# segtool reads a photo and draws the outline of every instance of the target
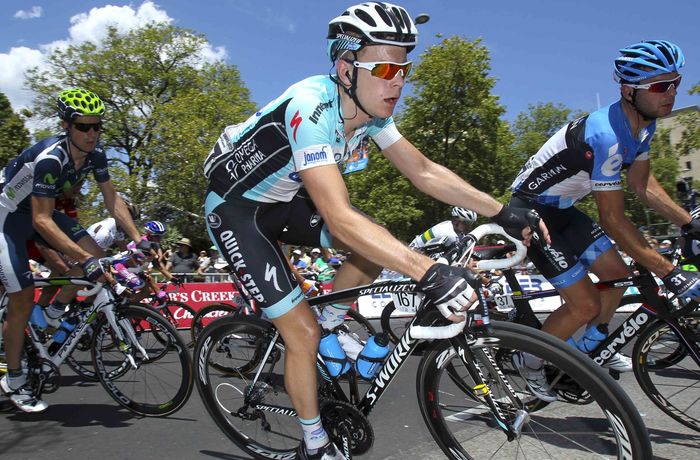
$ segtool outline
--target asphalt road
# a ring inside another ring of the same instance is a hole
[[[101,460],[132,459],[216,459],[229,460],[250,458],[242,452],[223,435],[208,416],[195,389],[190,400],[179,412],[168,418],[139,418],[122,408],[111,399],[98,383],[81,382],[65,365],[61,388],[58,392],[44,396],[50,408],[42,414],[25,414],[14,411],[0,414],[0,458],[4,460],[82,459],[93,458]],[[444,458],[432,439],[421,418],[415,395],[415,371],[419,358],[411,357],[370,417],[376,440],[372,449],[361,458],[416,460]],[[636,404],[646,423],[656,459],[689,459],[700,457],[700,433],[684,427],[661,412],[642,394],[632,374],[621,376],[620,383]]]

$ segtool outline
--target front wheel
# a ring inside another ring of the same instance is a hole
[[[185,343],[167,319],[149,308],[138,305],[116,306],[117,330],[113,329],[105,316],[97,324],[92,348],[94,365],[101,383],[113,399],[134,413],[145,416],[165,416],[173,413],[183,406],[189,398],[193,387],[192,362]],[[124,339],[119,338],[120,333]]]
[[[682,424],[700,432],[700,402],[698,388],[700,376],[700,312],[693,312],[678,318],[678,324],[685,332],[684,336],[690,338],[694,351],[690,350],[680,336],[669,323],[658,320],[651,323],[643,330],[636,342],[633,353],[633,367],[635,376],[641,388],[653,403],[671,417]]]
[[[465,354],[467,344],[464,336],[448,341],[436,341],[425,354],[419,366],[417,386],[420,409],[424,420],[432,435],[447,457],[453,459],[500,458],[553,458],[651,459],[651,447],[642,419],[629,398],[604,370],[562,341],[538,330],[513,323],[494,322],[494,341],[470,348],[477,359],[472,363]],[[525,352],[540,358],[561,377],[563,373],[578,384],[590,397],[592,403],[584,406],[558,401],[543,405],[532,395],[512,360],[513,354]],[[504,417],[512,424],[516,417],[526,415],[519,436],[509,441],[484,399],[484,394],[491,394]],[[480,373],[486,386],[480,386],[473,377]],[[469,372],[465,360],[470,363],[473,373]]]

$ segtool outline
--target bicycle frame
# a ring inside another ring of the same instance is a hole
[[[87,329],[96,319],[98,311],[104,313],[121,344],[125,338],[122,332],[122,328],[118,327],[113,307],[116,301],[110,290],[105,285],[92,283],[82,278],[67,278],[59,278],[39,279],[35,280],[35,286],[39,287],[52,286],[61,286],[69,284],[87,286],[93,288],[86,294],[90,294],[97,289],[93,303],[84,315],[84,317],[67,337],[59,349],[52,356],[48,351],[32,327],[28,327],[29,335],[32,345],[41,359],[48,361],[58,368],[73,351],[77,347],[79,340],[85,333]],[[125,329],[134,343],[136,343],[144,357],[148,355],[137,341],[133,328],[129,327]],[[5,293],[0,304],[3,308],[7,308],[7,297]],[[131,364],[135,366],[135,361],[130,357]]]

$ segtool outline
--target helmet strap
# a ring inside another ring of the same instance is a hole
[[[637,90],[635,87],[632,92],[631,99],[631,101],[628,101],[630,104],[634,109],[642,118],[645,122],[647,122],[655,120],[656,118],[645,113],[638,107],[636,103]]]
[[[349,96],[356,106],[356,110],[358,108],[364,113],[371,118],[375,118],[368,111],[364,109],[357,96],[357,90],[358,68],[353,66],[352,73],[350,77],[350,86],[346,87],[340,80],[337,76],[331,74],[331,79],[338,85],[341,87],[345,94]],[[353,61],[357,60],[357,55],[356,51],[350,51],[352,54],[352,59]],[[347,119],[354,119],[357,115],[357,110],[353,116]]]

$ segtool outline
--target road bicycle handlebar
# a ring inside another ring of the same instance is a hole
[[[515,254],[509,257],[500,259],[481,260],[477,262],[476,267],[478,269],[489,270],[510,268],[520,263],[525,259],[527,252],[527,248],[523,245],[521,241],[507,234],[503,228],[499,225],[494,223],[490,223],[481,225],[472,230],[469,234],[473,236],[477,241],[487,235],[491,235],[495,234],[503,236],[515,244],[516,249]]]
[[[411,337],[419,339],[447,339],[452,338],[460,334],[464,329],[467,323],[465,317],[465,321],[463,321],[444,326],[426,326],[412,325],[410,328],[410,333]]]

